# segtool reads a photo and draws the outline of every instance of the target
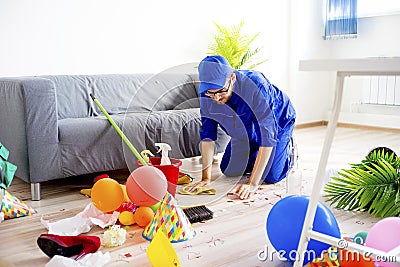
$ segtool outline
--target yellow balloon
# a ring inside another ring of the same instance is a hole
[[[128,211],[124,211],[122,212],[121,212],[118,218],[120,223],[124,225],[131,225],[135,223],[134,218],[134,214],[132,212]]]
[[[121,185],[124,195],[124,201],[122,202],[131,202],[131,201],[128,196],[127,193],[126,189],[126,185]]]
[[[94,205],[100,210],[104,212],[110,212],[115,210],[120,207],[124,200],[123,190],[120,184],[115,180],[111,178],[104,178],[97,181],[92,188],[91,193],[91,198]]]

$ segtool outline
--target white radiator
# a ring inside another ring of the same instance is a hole
[[[353,82],[348,84],[347,99],[344,99],[344,103],[340,117],[340,122],[349,123],[388,128],[400,128],[400,76],[359,76],[358,78],[354,78]]]
[[[361,104],[383,105],[388,106],[400,106],[400,77],[396,76],[370,76],[366,78],[365,76]]]

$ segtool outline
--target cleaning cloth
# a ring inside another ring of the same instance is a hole
[[[191,183],[194,179],[193,177],[188,174],[181,172],[179,172],[179,174],[177,184],[180,185],[187,184]]]
[[[207,195],[214,195],[217,193],[216,189],[208,187],[198,187],[192,192],[188,191],[187,188],[187,187],[191,185],[187,185],[177,192],[180,194],[187,195],[202,195],[200,194]]]

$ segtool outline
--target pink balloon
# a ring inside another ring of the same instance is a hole
[[[151,166],[143,166],[134,170],[127,179],[126,188],[128,196],[131,201],[138,206],[145,206],[149,207],[161,201],[164,197],[167,191],[167,180],[163,172],[155,167]]]
[[[389,217],[383,219],[379,221],[372,227],[368,233],[365,243],[366,246],[388,252],[400,245],[400,217]],[[397,267],[398,265],[383,261],[377,259],[376,264],[377,266],[386,267]]]

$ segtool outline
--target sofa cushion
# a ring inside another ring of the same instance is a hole
[[[86,173],[102,171],[113,169],[119,169],[128,167],[132,169],[136,168],[136,158],[133,153],[104,116],[88,118],[63,119],[59,121],[60,154],[62,158],[62,171],[65,176],[71,176]],[[138,152],[148,148],[154,153],[158,150],[155,146],[155,142],[165,142],[170,144],[173,148],[170,154],[171,157],[178,158],[183,158],[187,156],[195,156],[200,154],[199,145],[200,139],[198,134],[193,135],[193,133],[198,133],[200,128],[199,108],[192,109],[169,111],[157,111],[149,113],[129,113],[112,115],[113,120],[119,126]]]
[[[65,176],[72,176],[80,174],[126,168],[127,167],[131,170],[135,169],[137,159],[115,130],[104,116],[90,118],[64,119],[59,121],[60,154],[62,158],[62,171]],[[169,155],[174,158],[186,158],[200,155],[200,139],[199,132],[201,124],[199,108],[146,112],[137,112],[122,114],[110,115],[139,153],[146,148],[156,154],[155,143],[162,142],[170,144],[172,148]],[[229,139],[221,130],[216,148],[218,152],[223,151]]]
[[[121,114],[127,112],[140,112],[191,108],[195,108],[199,107],[198,95],[193,80],[194,75],[187,75],[168,73],[155,74],[157,75],[143,74],[119,75],[115,74],[109,75],[63,75],[41,76],[52,81],[56,88],[58,115],[58,119],[77,118],[84,118],[94,116],[102,115],[100,111],[90,98],[90,94],[94,94],[110,114]]]
[[[61,171],[64,177],[79,175],[85,173],[101,172],[102,171],[125,168],[121,146],[121,140],[116,132],[107,121],[105,117],[81,118],[59,120],[59,148],[62,165],[61,166]]]

